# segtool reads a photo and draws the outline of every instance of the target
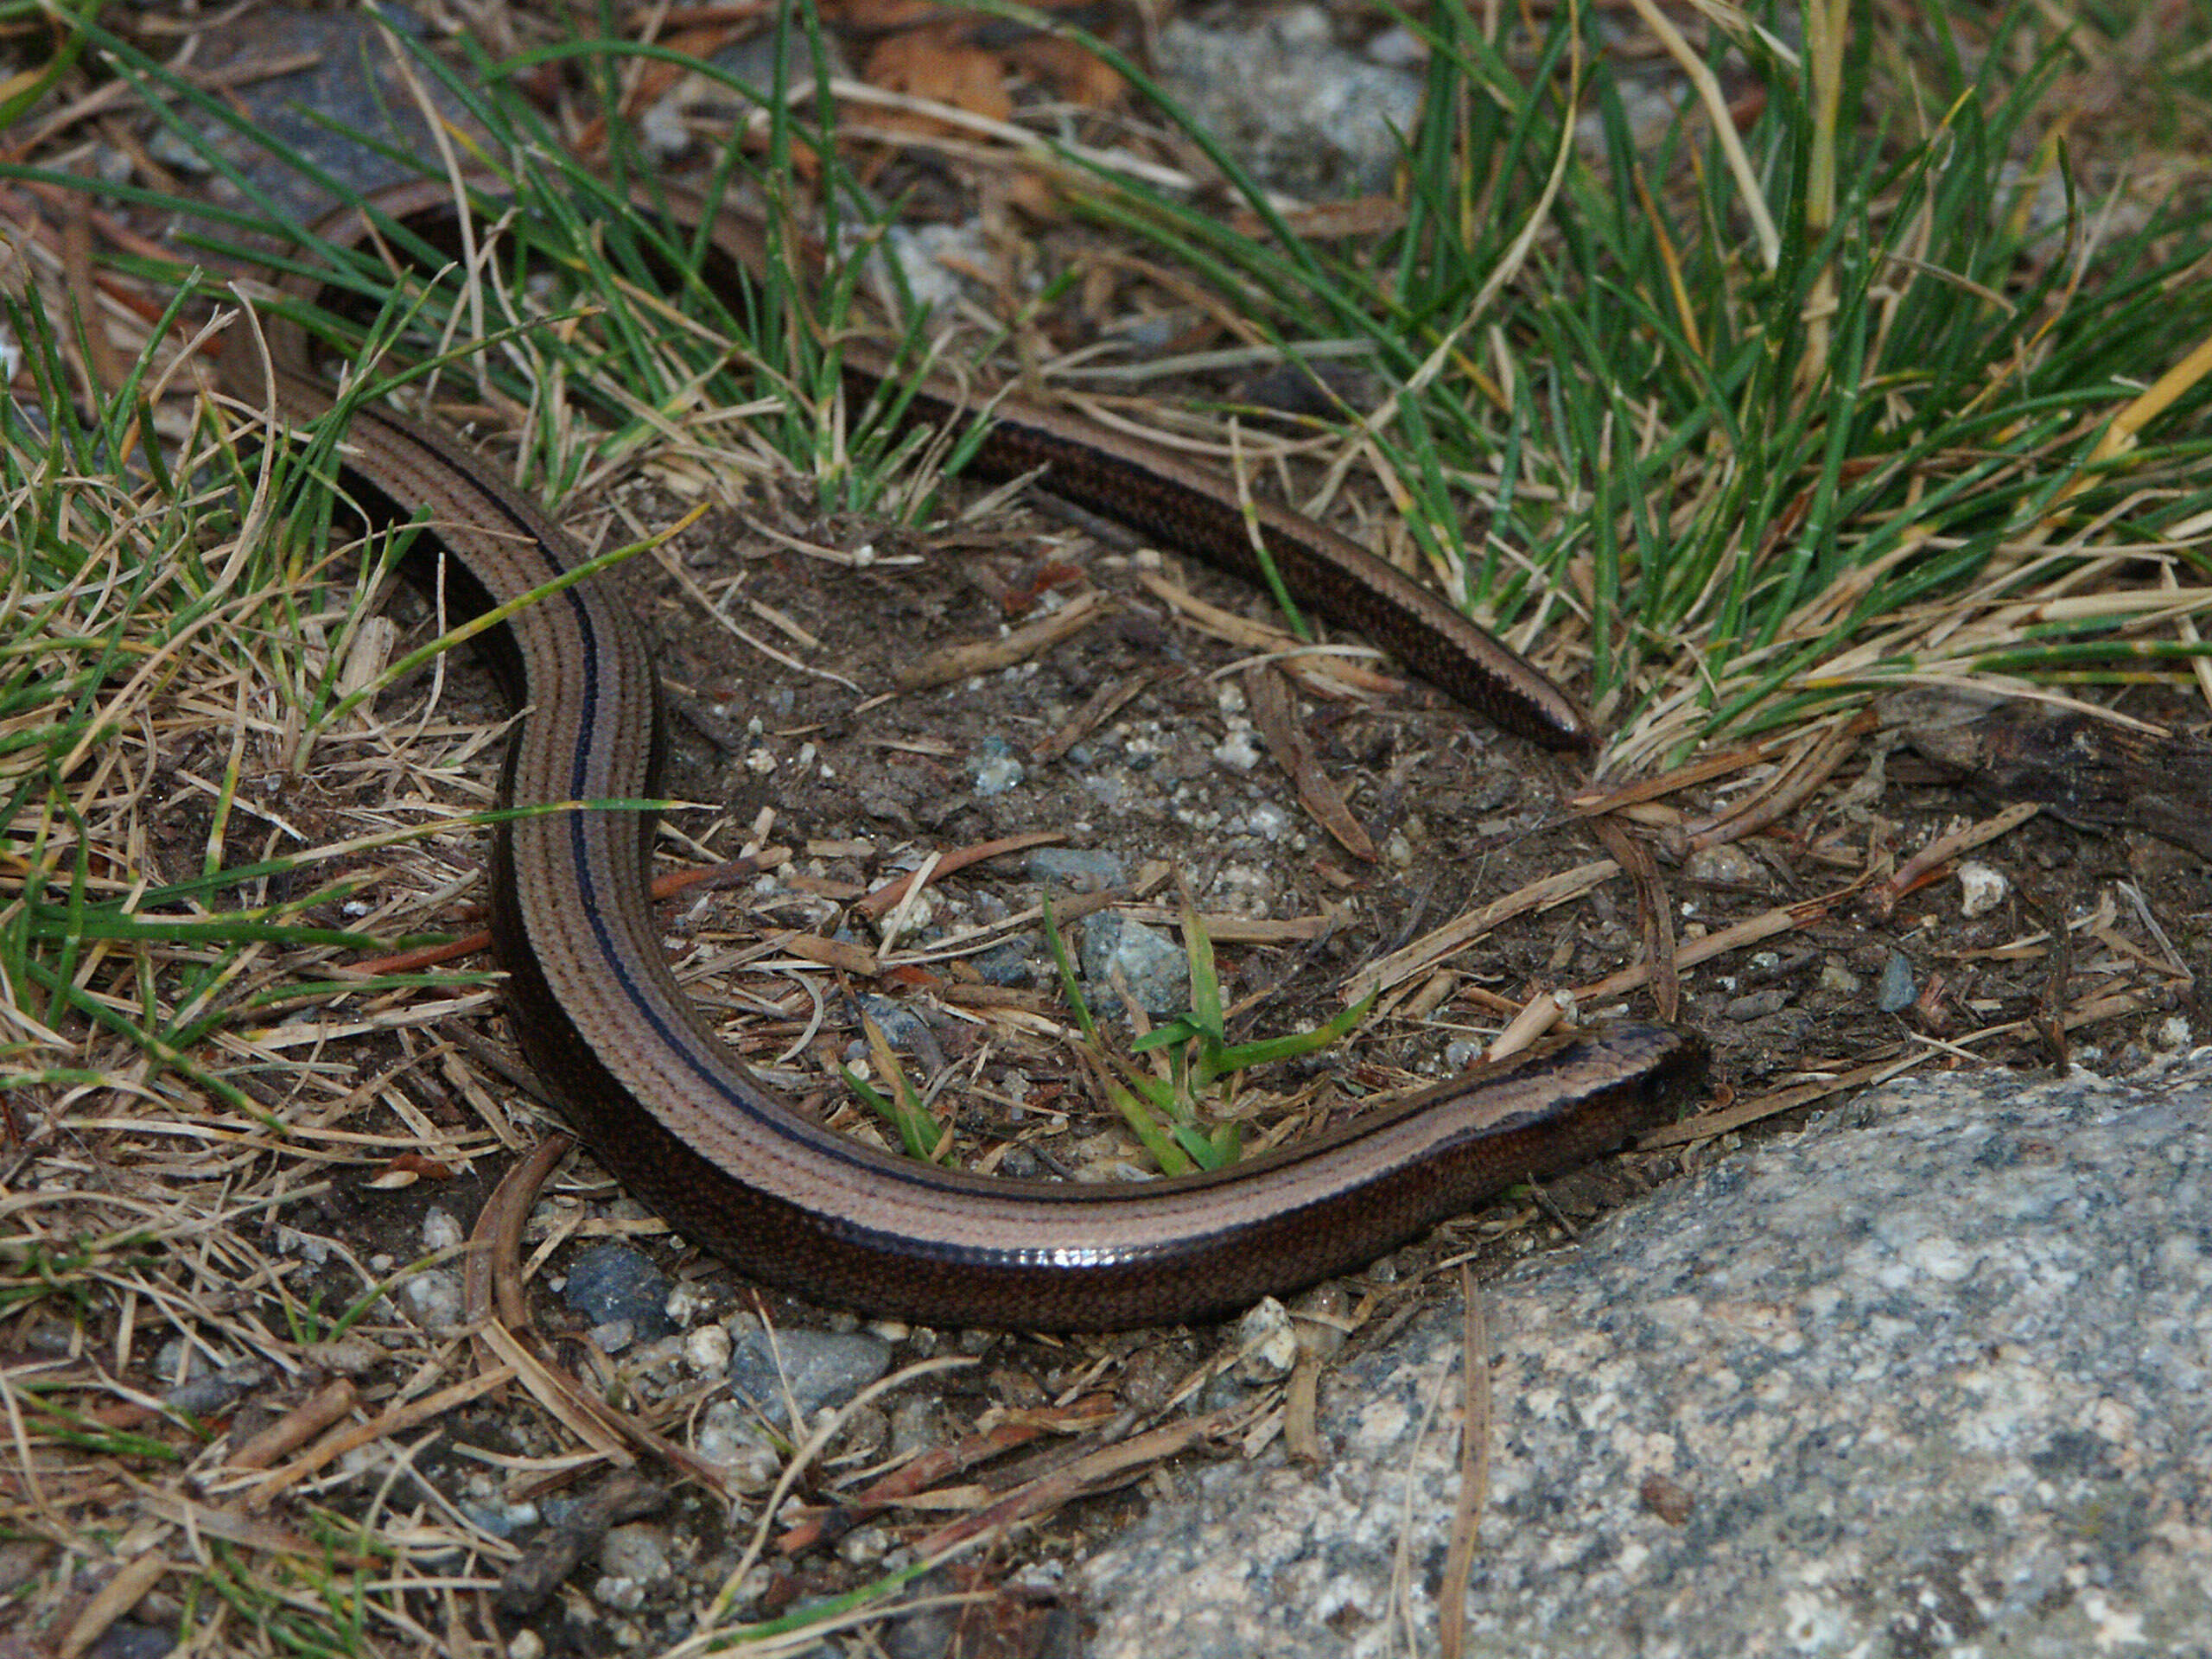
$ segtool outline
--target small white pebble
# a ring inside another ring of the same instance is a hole
[[[1239,1380],[1251,1383],[1271,1382],[1288,1374],[1297,1360],[1299,1346],[1297,1331],[1285,1306],[1269,1296],[1249,1311],[1238,1323],[1236,1336],[1240,1356],[1235,1372]]]
[[[1961,889],[1962,914],[1970,919],[1990,912],[2004,901],[2009,891],[2009,881],[2000,871],[1978,861],[1968,861],[1959,867],[1958,878]]]
[[[651,149],[662,157],[679,157],[690,145],[690,136],[683,118],[683,112],[675,99],[668,98],[648,106],[639,124],[641,135]]]
[[[680,1328],[690,1326],[709,1311],[714,1299],[697,1284],[680,1281],[671,1288],[664,1303],[664,1311],[671,1322]]]
[[[1225,737],[1211,751],[1214,759],[1236,771],[1249,772],[1259,763],[1262,753],[1250,722],[1241,720],[1231,720]]]
[[[728,1369],[733,1347],[728,1333],[719,1324],[706,1323],[694,1328],[684,1336],[683,1355],[685,1365],[695,1374],[719,1373]]]

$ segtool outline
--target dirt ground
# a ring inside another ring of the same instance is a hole
[[[680,972],[742,1052],[813,1112],[881,1140],[830,1068],[864,1065],[861,1010],[889,1031],[910,1077],[944,1090],[954,1161],[1011,1174],[1115,1175],[1142,1161],[1061,1033],[1070,1013],[1027,912],[1049,895],[1065,917],[1094,906],[1097,871],[1111,871],[1119,906],[1172,938],[1185,892],[1213,938],[1234,1039],[1303,1031],[1339,1014],[1357,974],[1487,901],[1625,852],[1632,868],[1498,925],[1388,988],[1376,1014],[1343,1045],[1255,1074],[1230,1104],[1249,1149],[1319,1132],[1376,1097],[1446,1074],[1538,992],[1575,989],[1585,1017],[1673,1018],[1703,1033],[1715,1056],[1710,1102],[1681,1131],[1462,1217],[1343,1284],[1335,1316],[1356,1346],[1384,1343],[1414,1309],[1459,1293],[1441,1266],[1471,1255],[1482,1271],[1562,1243],[1621,1203],[1902,1068],[2132,1069],[2152,1055],[2211,1039],[2194,989],[2212,963],[2212,878],[2197,854],[2134,829],[2082,830],[2046,811],[2023,818],[1911,744],[1916,715],[1745,752],[1700,779],[1629,803],[1570,762],[1499,734],[1382,662],[1290,685],[1294,721],[1357,832],[1332,832],[1309,809],[1252,712],[1274,607],[1244,586],[1131,547],[1026,499],[933,533],[815,516],[793,491],[759,487],[616,578],[658,641],[674,704],[669,815],[663,867],[771,850],[757,868],[664,905]],[[1173,1456],[1236,1456],[1283,1428],[1274,1395],[1227,1380],[1236,1338],[1211,1328],[1065,1339],[880,1325],[756,1289],[667,1233],[580,1156],[557,1173],[524,1251],[559,1233],[527,1293],[543,1357],[682,1444],[711,1392],[664,1352],[616,1351],[556,1294],[584,1241],[624,1239],[681,1287],[691,1332],[717,1323],[884,1337],[895,1366],[959,1356],[973,1367],[918,1381],[855,1417],[794,1493],[830,1548],[794,1548],[747,1584],[755,1616],[850,1589],[923,1552],[942,1516],[852,1510],[852,1485],[899,1447],[965,1448],[942,1474],[977,1510],[1118,1444],[1140,1449],[1033,1499],[1020,1532],[931,1584],[993,1592],[1009,1652],[1051,1651],[1050,1573],[1175,1478]],[[365,1082],[404,1068],[414,1094],[365,1097],[308,1197],[270,1209],[263,1225],[335,1243],[286,1281],[290,1298],[342,1306],[361,1294],[360,1264],[414,1262],[438,1213],[473,1219],[513,1160],[500,1151],[397,1185],[390,1147],[496,1117],[512,1146],[542,1125],[495,1067],[506,1033],[485,993],[437,1027],[480,1052],[467,1083],[425,1065],[413,1036],[373,1036],[329,1061]],[[459,1402],[391,1478],[432,1512],[499,1457],[560,1461],[575,1448],[531,1393]],[[752,1524],[709,1480],[693,1479],[660,1516],[684,1565],[635,1628],[671,1633],[730,1568]],[[377,712],[391,722],[490,728],[502,718],[481,668],[459,660],[394,687]],[[935,652],[982,645],[1072,609],[1084,620],[1065,639],[915,690],[900,681]],[[923,860],[1011,838],[1033,842],[936,875],[888,946],[867,896]],[[264,799],[293,822],[341,828],[346,803],[286,774],[272,753]],[[160,850],[187,865],[208,844],[205,802],[183,793],[156,828]],[[431,849],[462,925],[480,840]],[[2152,688],[2120,700],[2136,718],[2196,729],[2202,713]],[[621,499],[622,524],[665,525],[689,505],[643,487]],[[1770,822],[1751,815],[1760,797],[1817,766],[1818,786]],[[459,795],[484,805],[498,765],[480,728]],[[633,1644],[612,1613],[558,1638],[583,1652]],[[531,1484],[533,1502],[599,1481],[584,1460]],[[435,632],[421,596],[397,589],[391,607],[412,639]],[[1043,1435],[994,1463],[974,1443],[1012,1427]],[[579,502],[572,519],[588,543],[610,531],[607,502]],[[1045,849],[1086,855],[1089,878],[1040,868]],[[374,1479],[328,1497],[340,1510],[384,1501]],[[239,1426],[293,1403],[289,1392],[238,1407]],[[221,733],[175,764],[220,767]],[[1635,974],[1656,944],[1675,972]],[[1255,632],[1204,619],[1186,593]]]
[[[1068,1014],[1030,928],[979,957],[933,959],[930,939],[1020,914],[1050,888],[1074,905],[1080,891],[1039,879],[1018,852],[942,877],[906,942],[917,962],[876,976],[824,972],[786,937],[836,935],[864,957],[880,940],[843,908],[930,851],[1043,832],[1058,846],[1109,855],[1156,908],[1178,872],[1214,930],[1233,1037],[1296,1031],[1337,1014],[1355,970],[1471,907],[1606,854],[1592,826],[1561,804],[1586,784],[1576,767],[1486,728],[1414,682],[1370,696],[1301,699],[1300,724],[1379,857],[1354,859],[1308,816],[1274,759],[1233,765],[1247,652],[1198,632],[1136,575],[1153,563],[1020,506],[963,527],[943,545],[861,521],[824,524],[763,502],[760,513],[711,518],[624,584],[659,639],[678,704],[671,794],[702,804],[671,816],[671,830],[721,856],[762,840],[792,855],[768,873],[664,907],[683,972],[741,1049],[811,1109],[880,1141],[881,1128],[827,1079],[830,1063],[861,1064],[860,999],[899,1037],[910,1077],[946,1088],[957,1159],[1011,1173],[1109,1174],[1126,1170],[1134,1146],[1052,1028]],[[1678,947],[1782,913],[1793,924],[1681,973],[1680,1020],[1706,1033],[1716,1055],[1710,1114],[1665,1146],[1611,1159],[1453,1222],[1338,1287],[1355,1348],[1384,1341],[1415,1308],[1459,1294],[1449,1264],[1472,1254],[1480,1272],[1563,1243],[1623,1201],[1837,1101],[1842,1084],[1898,1069],[1997,1065],[2035,1074],[2059,1064],[2051,1014],[2068,1020],[2067,1059],[2113,1071],[2200,1037],[2190,978],[2203,970],[2212,884],[2196,855],[2144,836],[2089,834],[2040,814],[1948,862],[1885,906],[1884,880],[1962,823],[1990,824],[2000,808],[1879,733],[1867,733],[1805,806],[1743,842],[1656,861],[1656,891],[1674,912]],[[1336,1050],[1262,1071],[1237,1098],[1249,1146],[1316,1131],[1372,1095],[1433,1077],[1539,988],[1598,985],[1636,959],[1643,931],[1637,887],[1618,876],[1566,905],[1509,920],[1421,988],[1426,1017],[1377,1016]],[[950,1446],[1022,1410],[1071,1412],[1060,1458],[1103,1445],[1179,1396],[1257,1411],[1262,1395],[1218,1380],[1237,1338],[1211,1329],[1057,1340],[880,1325],[901,1362],[958,1351],[981,1365],[892,1396],[928,1395],[929,1433]],[[759,1291],[647,1224],[582,1160],[556,1182],[580,1239],[615,1230],[686,1286],[696,1317],[849,1332],[854,1317]],[[1040,1621],[1036,1564],[1079,1554],[1173,1475],[1173,1463],[1143,1459],[1035,1518],[1023,1538],[961,1568],[960,1586],[991,1588],[1008,1619]],[[894,679],[931,652],[999,639],[1014,596],[1064,602],[1096,585],[1106,601],[1089,626],[1029,660],[902,694]],[[461,1183],[358,1194],[322,1220],[363,1255],[405,1256],[431,1204],[466,1212],[501,1166],[483,1159]],[[686,1396],[616,1359],[591,1360],[592,1334],[541,1280],[531,1307],[552,1351],[632,1382],[658,1421]],[[868,1548],[853,1556],[801,1550],[770,1580],[762,1606],[845,1591],[880,1564]],[[734,1550],[719,1506],[693,1490],[664,1517],[709,1563]],[[452,1426],[454,1440],[537,1446],[528,1405],[518,1420],[477,1408]],[[1669,798],[1687,823],[1713,813],[1778,768],[1770,764]],[[1265,621],[1267,601],[1207,571],[1167,568],[1211,606]],[[1037,753],[1105,688],[1133,693],[1062,756]],[[890,1445],[887,1419],[863,1414],[837,1461],[864,1465]],[[834,1534],[842,1502],[835,1465],[799,1488]],[[2002,896],[1973,916],[1959,875],[1967,861],[1993,873]],[[1040,1466],[1025,1456],[977,1476],[989,1492],[1023,1491]],[[701,586],[780,654],[762,652],[704,613]],[[1588,1014],[1654,1015],[1648,990],[1588,1001]],[[861,1530],[880,1548],[923,1535],[921,1516]],[[449,714],[491,694],[464,666],[447,687]],[[992,792],[977,778],[1013,758],[1020,781]],[[430,1482],[462,1474],[435,1448],[419,1464]],[[801,550],[875,550],[860,569]],[[2067,950],[2048,944],[2057,918],[2072,930]],[[1909,973],[1903,1007],[1880,1005]]]

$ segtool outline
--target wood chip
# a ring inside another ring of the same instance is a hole
[[[596,1548],[612,1526],[657,1512],[668,1500],[667,1490],[631,1471],[619,1471],[575,1501],[558,1521],[534,1535],[524,1555],[502,1576],[496,1600],[500,1612],[524,1618],[542,1610],[586,1556]]]
[[[1514,917],[1553,907],[1579,897],[1621,873],[1620,866],[1610,858],[1588,862],[1541,880],[1477,907],[1363,969],[1349,981],[1342,996],[1348,1006],[1372,992],[1380,992],[1432,971],[1439,963]]]
[[[1999,799],[2037,802],[2072,825],[2107,832],[2134,829],[2169,841],[2205,858],[2212,858],[2212,821],[2203,804],[2212,795],[2212,741],[2153,732],[2029,700],[2018,700],[1965,722],[1935,718],[1904,725],[1906,741],[1923,756],[1964,774],[1971,788]]]
[[[1247,669],[1243,677],[1252,717],[1273,758],[1289,777],[1303,807],[1349,854],[1371,863],[1377,857],[1371,840],[1321,766],[1297,716],[1287,679],[1273,667],[1263,664]]]
[[[996,639],[979,641],[925,654],[895,676],[894,683],[901,692],[912,692],[1012,667],[1039,655],[1092,625],[1104,613],[1106,596],[1095,591],[1077,596],[1058,611],[1021,626]]]

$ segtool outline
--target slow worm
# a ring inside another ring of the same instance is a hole
[[[1208,1175],[1100,1185],[999,1179],[943,1169],[868,1148],[810,1122],[748,1071],[698,1016],[668,969],[648,899],[649,814],[578,808],[504,823],[493,836],[490,885],[494,938],[519,1046],[600,1160],[687,1236],[754,1276],[813,1299],[938,1323],[1044,1329],[1109,1329],[1218,1315],[1352,1268],[1519,1180],[1582,1162],[1665,1119],[1704,1077],[1704,1045],[1692,1033],[1652,1024],[1599,1027],[1433,1087],[1338,1132]],[[637,621],[601,583],[586,579],[527,607],[486,639],[505,690],[524,711],[508,754],[501,794],[514,805],[655,797],[660,701],[652,650]],[[1588,716],[1548,678],[1437,597],[1352,542],[1289,510],[1261,501],[1255,521],[1291,594],[1332,621],[1357,629],[1433,683],[1506,729],[1558,749],[1588,749],[1596,739]],[[445,554],[457,613],[501,604],[546,585],[584,557],[568,534],[447,432],[378,406],[353,412],[340,460],[353,497],[397,522],[418,517]],[[1245,511],[1231,486],[1205,469],[1083,420],[1007,397],[970,470],[999,480],[1037,470],[1060,496],[1249,580],[1259,575]],[[226,390],[288,428],[316,423],[334,404],[299,322],[264,310],[268,355],[235,339],[222,353]],[[452,224],[458,209],[443,185],[402,185],[324,222],[317,234],[342,247],[365,243],[378,223]],[[933,378],[906,404],[909,422],[952,422],[968,407],[957,388]],[[738,281],[757,244],[717,219],[715,282]],[[871,393],[893,367],[872,349],[847,345],[848,393]],[[288,277],[294,295],[315,299],[321,284]]]

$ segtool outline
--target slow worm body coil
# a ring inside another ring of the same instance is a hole
[[[1515,1181],[1586,1160],[1663,1117],[1703,1077],[1704,1048],[1694,1034],[1657,1025],[1601,1027],[1443,1084],[1334,1134],[1209,1175],[1104,1185],[1001,1180],[934,1167],[870,1149],[810,1122],[753,1075],[700,1019],[668,969],[647,896],[649,820],[637,812],[575,809],[508,823],[496,833],[490,874],[493,931],[513,1027],[526,1056],[601,1162],[684,1234],[753,1275],[814,1299],[939,1323],[1101,1330],[1217,1315],[1357,1266]],[[652,652],[638,623],[601,583],[586,579],[528,607],[488,639],[505,689],[524,709],[505,767],[503,797],[515,805],[655,797],[659,696]],[[1291,511],[1262,504],[1256,522],[1287,586],[1299,601],[1389,649],[1416,672],[1503,728],[1557,748],[1589,747],[1588,718],[1547,678],[1433,594],[1349,540]],[[399,522],[419,516],[460,578],[454,611],[499,605],[539,588],[582,561],[574,540],[448,433],[376,406],[353,413],[340,460],[351,494]],[[970,470],[991,479],[1041,470],[1050,489],[1163,543],[1251,579],[1258,573],[1244,509],[1226,480],[1089,422],[1005,399]],[[334,402],[298,325],[271,311],[263,318],[270,356],[232,343],[222,364],[227,390],[291,428],[320,420]],[[319,234],[343,246],[365,240],[380,213],[397,220],[456,212],[448,192],[416,183],[326,221]],[[958,391],[932,379],[906,405],[907,420],[944,423],[963,414]],[[849,392],[871,391],[892,365],[856,346],[847,352]],[[714,228],[730,264],[744,264],[751,244]]]

